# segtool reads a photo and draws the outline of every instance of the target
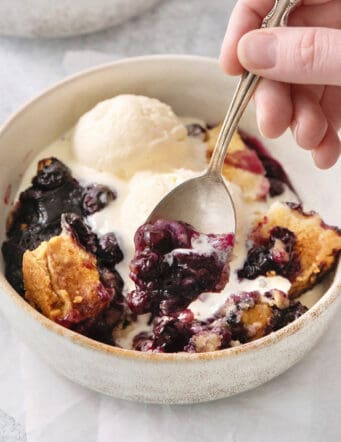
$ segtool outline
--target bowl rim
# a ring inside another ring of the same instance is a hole
[[[21,296],[15,291],[6,279],[2,271],[0,275],[0,288],[2,295],[8,296],[21,309],[48,331],[67,339],[73,343],[91,350],[105,353],[121,359],[132,359],[152,362],[175,361],[183,362],[204,361],[210,361],[223,358],[229,358],[268,347],[281,341],[298,332],[311,322],[318,319],[336,300],[341,289],[341,257],[340,257],[333,281],[328,289],[310,309],[300,317],[286,326],[259,339],[235,347],[204,353],[188,353],[184,352],[174,353],[149,353],[112,346],[87,337],[64,327],[54,322],[36,310]],[[151,55],[125,58],[102,64],[81,71],[54,84],[32,99],[28,101],[11,114],[9,118],[0,126],[0,139],[15,122],[17,118],[22,116],[25,112],[29,111],[30,107],[38,102],[43,100],[56,91],[87,76],[93,75],[106,70],[110,70],[120,65],[126,65],[143,62],[174,61],[188,63],[203,63],[217,66],[218,62],[215,58],[194,55],[176,54],[156,54]]]

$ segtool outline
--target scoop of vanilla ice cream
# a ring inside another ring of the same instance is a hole
[[[138,227],[144,223],[151,212],[160,200],[169,192],[178,185],[189,179],[199,175],[193,171],[185,169],[179,169],[174,172],[168,173],[157,174],[149,172],[142,172],[135,174],[129,184],[129,190],[126,198],[122,206],[121,211],[122,220],[127,234],[133,237]]]
[[[169,106],[156,99],[135,95],[120,95],[99,103],[95,107],[80,118],[75,128],[73,136],[73,153],[78,161],[97,170],[110,172],[122,178],[129,178],[139,170],[156,170],[160,172],[167,172],[180,167],[189,167],[193,169],[203,169],[205,162],[204,148],[201,153],[187,135],[186,128]],[[198,150],[194,156],[194,149]]]

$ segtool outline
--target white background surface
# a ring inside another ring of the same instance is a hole
[[[320,343],[303,361],[275,380],[257,389],[232,398],[212,403],[189,406],[166,406],[135,404],[102,396],[65,380],[40,361],[14,337],[4,318],[0,314],[0,442],[24,441],[37,442],[93,442],[125,441],[130,442],[216,441],[241,442],[245,441],[280,442],[297,441],[304,442],[337,441],[341,439],[341,322],[337,317]],[[217,57],[228,14],[235,2],[227,0],[164,0],[161,4],[142,16],[110,30],[92,35],[61,40],[26,40],[14,38],[0,38],[0,124],[20,105],[56,81],[85,67],[122,57],[152,53],[190,53]]]

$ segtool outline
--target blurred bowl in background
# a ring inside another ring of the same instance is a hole
[[[0,34],[6,35],[28,37],[63,37],[89,33],[101,30],[123,22],[124,21],[143,12],[160,1],[158,0],[75,0],[71,1],[67,0],[50,1],[44,0],[0,0]]]

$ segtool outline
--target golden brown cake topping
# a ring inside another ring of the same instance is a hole
[[[95,316],[105,307],[111,298],[100,282],[99,273],[96,266],[96,258],[82,248],[68,235],[64,233],[41,243],[39,247],[32,251],[26,251],[23,257],[23,270],[25,290],[25,298],[46,316],[56,321],[69,321],[73,323],[77,323],[87,318]]]

